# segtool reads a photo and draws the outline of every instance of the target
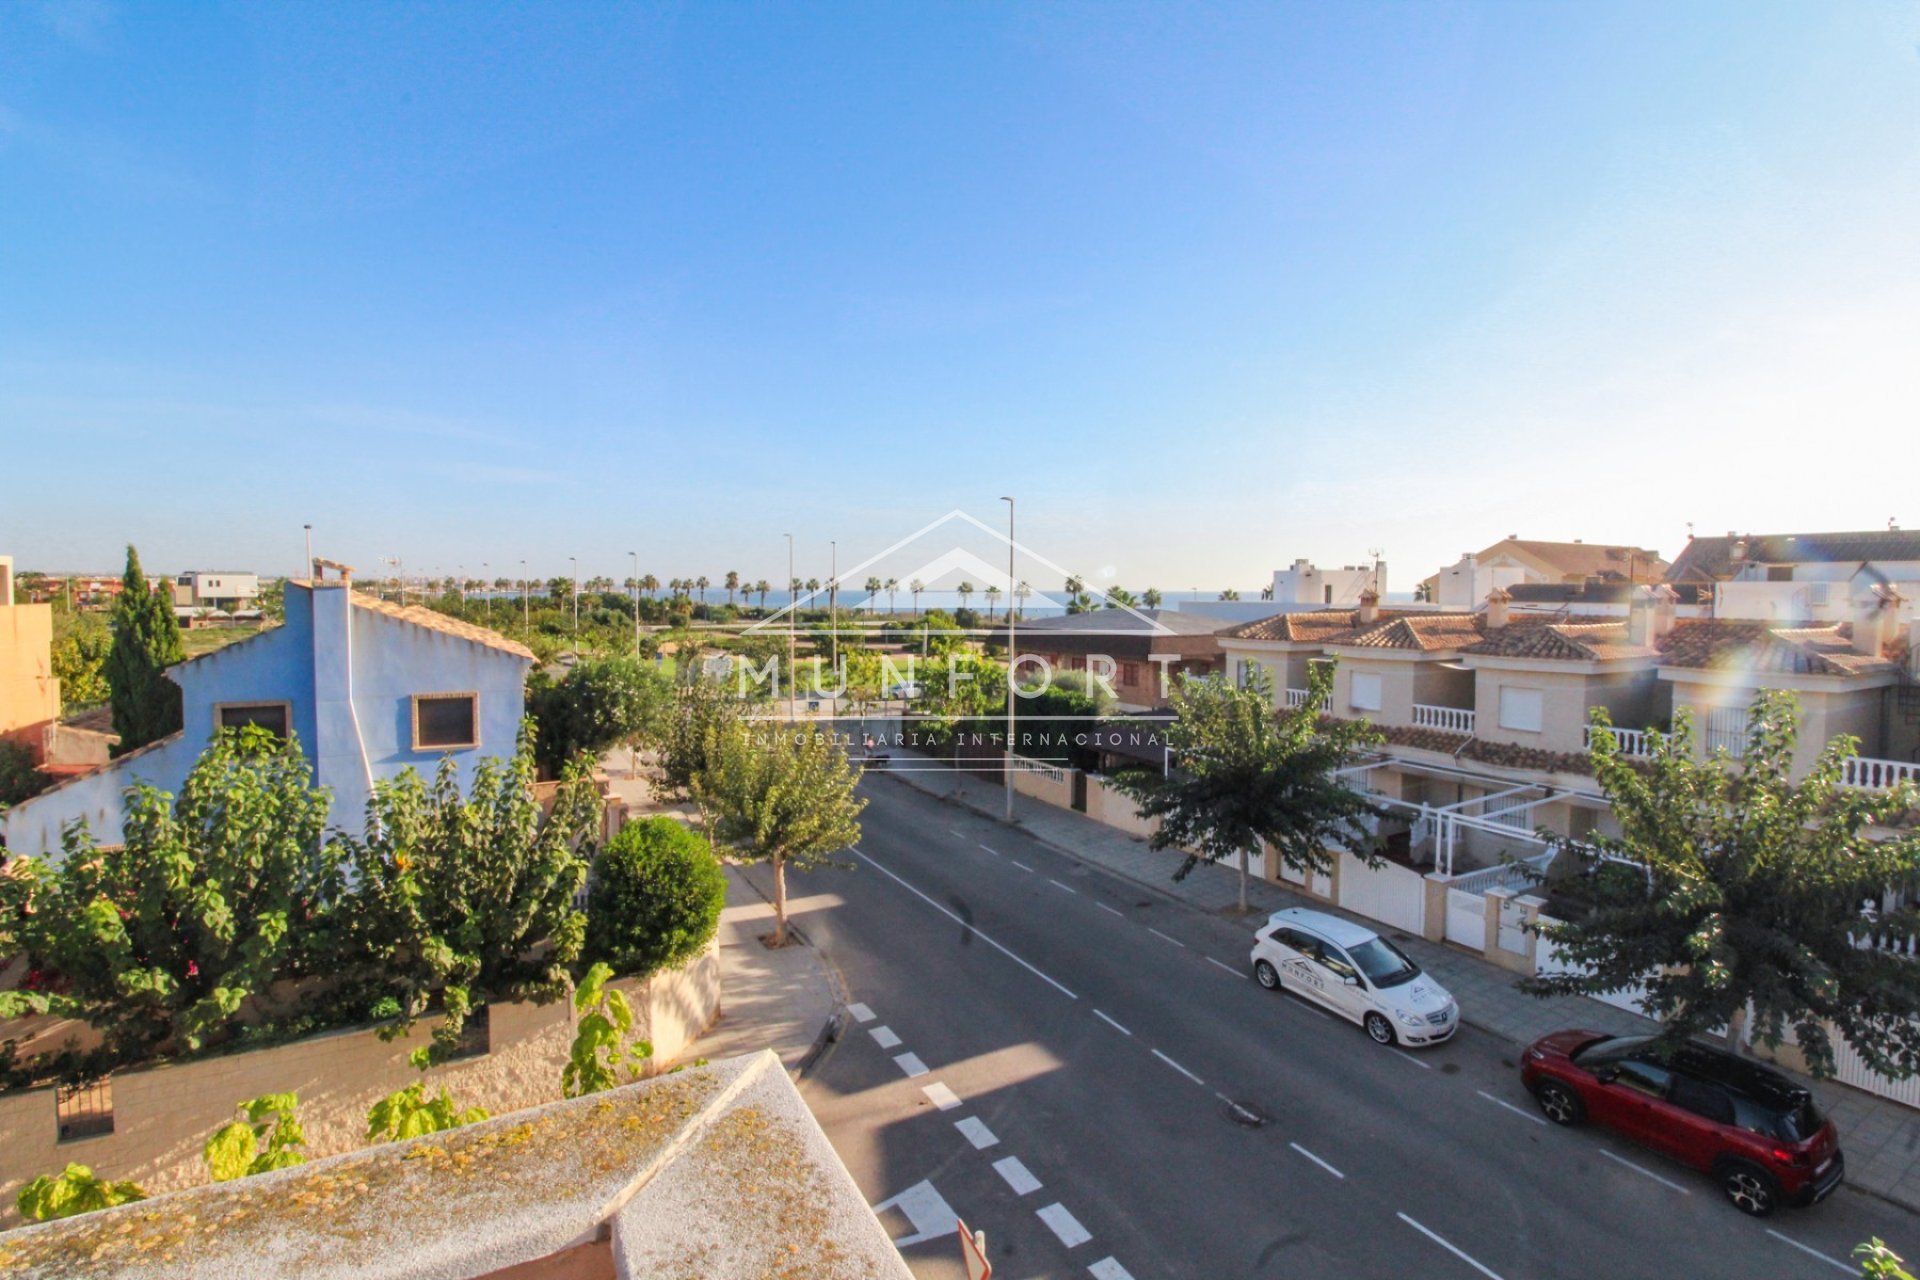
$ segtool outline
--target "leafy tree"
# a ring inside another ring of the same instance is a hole
[[[251,1099],[238,1105],[240,1116],[214,1132],[205,1143],[203,1153],[212,1181],[221,1182],[303,1164],[307,1160],[301,1150],[305,1145],[305,1133],[297,1117],[298,1098],[294,1093],[277,1093]]]
[[[716,819],[717,834],[750,859],[771,861],[774,875],[776,926],[771,945],[782,946],[787,942],[786,871],[790,865],[802,870],[828,864],[832,855],[857,843],[860,837],[858,817],[867,802],[854,793],[861,773],[829,735],[807,730],[785,730],[767,737],[749,732],[746,726],[736,722],[713,734],[707,768],[695,778],[695,787]]]
[[[0,739],[0,813],[4,813],[7,808],[20,803],[44,790],[50,781],[49,777],[36,769],[32,750],[17,741]]]
[[[36,965],[62,975],[69,1010],[99,1032],[101,1045],[82,1060],[57,1065],[74,1079],[169,1052],[192,1051],[237,1033],[236,1014],[247,997],[265,992],[275,980],[311,974],[334,964],[328,911],[344,892],[339,858],[323,837],[330,799],[311,783],[310,767],[296,743],[251,726],[220,731],[188,775],[177,800],[147,785],[130,791],[122,847],[98,848],[81,824],[67,830],[57,867],[35,857],[20,860],[17,873],[0,879],[0,950],[28,952]]]
[[[529,713],[535,725],[534,742],[536,761],[544,776],[557,776],[564,766],[583,752],[596,759],[611,747],[636,741],[650,730],[665,712],[672,692],[666,680],[652,664],[627,656],[580,661],[561,680],[532,683],[528,690]]]
[[[726,878],[706,842],[676,819],[660,816],[628,823],[605,847],[597,862],[588,901],[585,957],[608,963],[616,974],[643,974],[677,966],[700,953],[714,937],[726,895]]]
[[[1171,693],[1176,718],[1166,730],[1176,768],[1167,774],[1148,769],[1126,770],[1115,778],[1116,785],[1137,803],[1139,817],[1161,820],[1149,843],[1153,849],[1181,849],[1188,854],[1173,878],[1182,880],[1198,863],[1238,855],[1241,913],[1248,911],[1248,857],[1264,843],[1285,865],[1300,871],[1328,871],[1334,861],[1327,844],[1341,843],[1375,866],[1380,859],[1363,819],[1378,810],[1335,775],[1378,737],[1365,722],[1319,723],[1316,710],[1332,686],[1333,663],[1312,666],[1308,699],[1301,707],[1274,713],[1270,687],[1261,674],[1239,689],[1221,677],[1182,680]]]
[[[1237,589],[1232,588],[1228,588],[1221,591],[1218,598],[1222,601],[1237,601],[1241,599],[1240,594]]]
[[[34,1223],[69,1217],[146,1199],[146,1193],[132,1181],[108,1181],[96,1177],[89,1166],[70,1162],[58,1176],[42,1174],[23,1187],[16,1196],[16,1207],[23,1218]]]
[[[1110,609],[1121,607],[1133,607],[1136,603],[1135,597],[1124,588],[1117,585],[1106,589],[1106,607]]]
[[[417,1081],[377,1102],[368,1112],[367,1142],[401,1141],[428,1133],[448,1130],[489,1119],[489,1113],[482,1107],[459,1108],[445,1087],[431,1100],[426,1096],[424,1082]]]
[[[96,614],[74,612],[61,607],[54,610],[51,662],[53,675],[59,680],[62,704],[68,711],[109,701],[110,690],[105,673],[105,665],[113,644],[113,632]]]
[[[574,1098],[610,1089],[640,1078],[653,1051],[650,1041],[628,1039],[635,1018],[623,993],[606,985],[613,973],[604,963],[597,963],[584,975],[574,994],[576,1033],[562,1077],[563,1096]]]
[[[1893,1252],[1879,1237],[1874,1237],[1869,1242],[1856,1246],[1852,1253],[1861,1261],[1861,1274],[1869,1280],[1914,1280],[1913,1275],[1904,1268],[1904,1258]]]
[[[115,752],[123,754],[179,730],[182,723],[181,689],[163,674],[166,668],[185,659],[184,648],[169,591],[150,591],[135,548],[129,545],[120,598],[115,604],[112,641],[103,669],[109,687],[114,729],[121,739]]]
[[[417,1066],[443,1061],[455,1049],[471,1007],[492,1000],[550,1001],[564,996],[584,939],[585,918],[571,903],[586,874],[591,838],[600,821],[600,802],[587,775],[575,766],[567,770],[545,816],[535,797],[531,745],[525,739],[513,760],[483,759],[463,796],[456,764],[448,758],[431,786],[411,770],[375,788],[363,838],[342,837],[358,880],[351,911],[351,973],[364,1009],[390,998],[399,1010],[382,1034],[395,1037],[411,1027],[438,995],[444,1015],[431,1045],[415,1052]]]
[[[1644,767],[1623,758],[1610,730],[1596,734],[1591,756],[1596,778],[1611,802],[1621,836],[1597,836],[1572,847],[1590,868],[1613,862],[1612,873],[1591,877],[1597,906],[1586,918],[1540,928],[1577,970],[1532,979],[1523,985],[1535,994],[1601,993],[1645,983],[1647,1010],[1665,1024],[1661,1035],[1672,1043],[1725,1025],[1728,1044],[1738,1045],[1740,1023],[1750,1015],[1753,1039],[1777,1047],[1790,1030],[1815,1076],[1835,1070],[1828,1023],[1877,1071],[1896,1078],[1920,1072],[1920,965],[1855,942],[1870,931],[1861,904],[1920,874],[1920,835],[1874,840],[1868,828],[1893,824],[1918,802],[1911,787],[1882,792],[1844,787],[1841,770],[1858,745],[1848,736],[1830,741],[1802,781],[1791,778],[1800,713],[1792,694],[1765,690],[1752,704],[1743,758],[1696,758],[1691,718],[1683,709]],[[1907,908],[1880,923],[1906,933],[1920,927],[1920,912]],[[1597,711],[1595,725],[1609,727],[1604,711]]]

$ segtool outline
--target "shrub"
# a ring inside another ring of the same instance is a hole
[[[116,1182],[95,1177],[90,1167],[70,1162],[60,1175],[40,1175],[21,1189],[16,1198],[16,1206],[22,1217],[31,1222],[49,1221],[146,1199],[146,1193],[132,1181]]]
[[[618,974],[644,974],[675,966],[698,954],[714,935],[725,899],[725,876],[703,839],[672,818],[656,817],[627,824],[603,850],[589,896],[585,959],[605,962]]]

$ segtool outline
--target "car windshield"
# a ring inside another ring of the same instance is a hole
[[[1570,1055],[1574,1062],[1590,1067],[1605,1065],[1635,1052],[1651,1043],[1653,1036],[1630,1036],[1626,1037],[1604,1037],[1585,1044]]]
[[[1411,980],[1420,973],[1418,966],[1389,942],[1377,937],[1349,950],[1349,955],[1376,988],[1397,986]]]

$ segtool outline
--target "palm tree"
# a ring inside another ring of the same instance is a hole
[[[770,590],[770,583],[765,579],[758,579],[754,585],[754,589],[760,597],[762,613],[766,608],[767,597]]]
[[[789,610],[797,610],[803,585],[803,580],[794,576],[790,581],[789,591],[790,595]]]
[[[994,605],[1002,593],[1000,588],[994,584],[989,584],[985,589],[985,595],[989,608],[989,622],[994,617]]]
[[[1141,601],[1146,609],[1157,609],[1160,605],[1163,598],[1160,592],[1156,588],[1150,587],[1141,594]]]
[[[710,581],[705,575],[698,577],[694,584],[698,588],[700,595],[700,602],[704,607],[705,601],[705,590],[710,586]]]
[[[922,593],[925,589],[924,583],[917,576],[907,585],[912,597],[915,615],[919,615],[920,609],[919,601]]]
[[[738,571],[728,571],[725,576],[725,586],[728,593],[728,605],[733,606],[735,593],[739,589],[741,581]]]
[[[1014,594],[1019,606],[1017,616],[1024,619],[1025,602],[1031,597],[1032,589],[1028,581],[1022,580],[1015,587]]]
[[[1064,583],[1068,597],[1078,597],[1084,590],[1084,582],[1078,575],[1069,575]]]
[[[1241,598],[1239,593],[1236,589],[1228,588],[1220,592],[1219,596],[1219,600],[1224,601],[1237,601]]]
[[[809,578],[805,585],[809,596],[816,595],[820,589],[820,581],[816,578]]]
[[[1274,586],[1270,583],[1261,589],[1260,598],[1263,601],[1272,601],[1274,594]]]
[[[660,580],[654,575],[649,573],[640,578],[640,586],[651,600],[660,587]]]
[[[883,588],[882,580],[876,576],[871,576],[866,579],[864,586],[868,594],[868,611],[870,615],[877,612],[875,605],[877,595]]]
[[[898,582],[897,578],[890,577],[885,580],[884,586],[889,595],[889,614],[896,612]]]
[[[1135,604],[1135,599],[1132,594],[1122,587],[1115,585],[1106,591],[1106,608],[1111,609],[1124,606],[1131,607]]]
[[[961,608],[967,608],[972,594],[975,589],[970,581],[963,580],[958,586],[957,590],[961,600]]]

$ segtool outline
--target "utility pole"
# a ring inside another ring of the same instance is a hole
[[[830,541],[830,575],[828,584],[830,607],[830,663],[838,680],[839,667],[837,655],[837,541]]]
[[[634,613],[634,655],[637,660],[640,655],[640,612],[638,606],[638,586],[637,551],[629,551],[632,562],[632,577],[630,587]]]
[[[577,557],[569,557],[571,569],[571,584],[573,615],[573,631],[575,643],[574,647],[576,659],[579,656],[577,647],[579,614],[578,610],[579,596],[579,584],[577,564]]]
[[[492,591],[491,586],[491,580],[489,576],[490,566],[489,562],[483,562],[483,580],[482,587],[484,594],[486,613],[490,624]]]
[[[1015,666],[1017,657],[1015,620],[1011,612],[1007,616],[1008,640],[1007,661],[1006,746],[1004,760],[1006,820],[1011,823],[1014,819],[1015,789],[1014,776],[1015,710]],[[1008,580],[1010,593],[1015,589],[1015,498],[1003,495],[1002,500],[1008,503]]]
[[[311,522],[303,525],[305,531],[306,557],[304,575],[311,578],[313,571],[312,528]]]
[[[788,607],[789,621],[789,668],[787,675],[789,686],[789,712],[790,722],[797,719],[796,688],[796,642],[794,626],[797,603],[797,591],[793,588],[795,560],[793,534],[787,533],[789,556],[789,603]]]

